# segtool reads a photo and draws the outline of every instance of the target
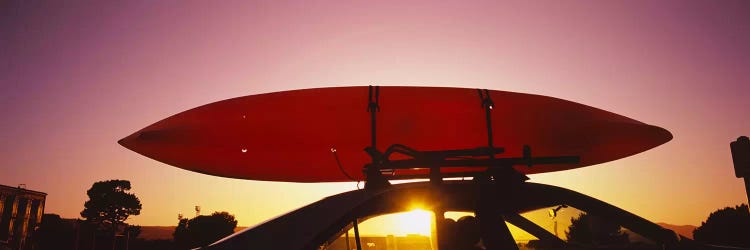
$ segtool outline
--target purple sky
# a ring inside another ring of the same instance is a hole
[[[115,141],[162,118],[203,104],[239,96],[290,89],[351,85],[416,85],[473,87],[548,95],[594,106],[669,129],[676,139],[650,151],[618,161],[570,171],[531,176],[532,180],[570,188],[606,201],[654,221],[697,225],[717,208],[747,202],[742,181],[734,177],[728,143],[739,136],[750,134],[750,14],[750,1],[521,1],[513,3],[448,1],[301,1],[297,2],[201,1],[4,1],[0,3],[0,135],[0,183],[13,186],[23,182],[28,188],[49,193],[46,212],[74,218],[82,210],[86,191],[95,180],[129,179],[144,205],[142,213],[128,222],[145,225],[176,225],[177,213],[191,214],[194,205],[201,205],[206,213],[221,209],[236,214],[241,225],[251,225],[328,195],[355,188],[353,183],[313,184],[289,184],[226,179],[189,172],[153,161],[119,146]]]

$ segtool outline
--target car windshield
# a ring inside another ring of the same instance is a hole
[[[407,212],[388,214],[372,217],[358,223],[361,248],[369,250],[412,249],[427,250],[434,249],[432,241],[434,237],[434,215],[432,212],[420,209],[417,209]],[[352,223],[348,224],[349,230],[336,237],[329,244],[321,246],[321,249],[335,250],[356,249],[355,231]]]
[[[599,216],[587,213],[571,206],[563,205],[558,205],[521,213],[522,217],[532,222],[548,233],[564,241],[567,245],[561,249],[659,249],[654,242],[616,223]],[[548,249],[546,242],[519,228],[510,227],[514,237],[520,249]],[[529,237],[527,241],[523,239]]]
[[[656,244],[642,236],[617,224],[567,205],[555,205],[522,213],[505,215],[506,224],[519,249],[659,249]],[[466,249],[485,249],[477,231],[472,229],[472,223],[477,223],[473,212],[449,211],[444,213],[443,225],[450,224],[454,226],[442,226],[439,235],[434,213],[426,210],[416,209],[406,212],[387,214],[360,220],[358,224],[361,249],[372,250],[439,250]],[[349,223],[346,230],[319,247],[321,249],[336,250],[357,249],[353,224]],[[438,235],[443,238],[438,242]]]

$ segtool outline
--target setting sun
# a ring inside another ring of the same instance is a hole
[[[395,214],[397,230],[405,234],[418,234],[422,235],[429,236],[431,231],[432,216],[433,216],[431,212],[420,209],[416,209],[411,211],[403,213]]]

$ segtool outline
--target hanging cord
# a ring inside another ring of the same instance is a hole
[[[360,189],[359,185],[360,181],[357,180],[348,174],[344,169],[337,154],[337,150],[335,147],[331,147],[331,149],[330,150],[336,162],[338,167],[342,174],[352,181],[356,181],[357,182],[356,186],[358,190]]]
[[[332,147],[330,151],[331,151],[334,158],[335,159],[339,169],[343,175],[344,175],[349,179],[353,181],[357,181],[352,177],[344,170],[339,158],[337,154],[337,151],[335,147]]]

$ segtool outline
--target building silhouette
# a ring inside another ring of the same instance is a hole
[[[28,190],[22,185],[15,187],[0,185],[0,249],[26,250],[32,248],[32,236],[35,229],[40,223],[42,218],[46,196],[48,194],[38,191]]]

